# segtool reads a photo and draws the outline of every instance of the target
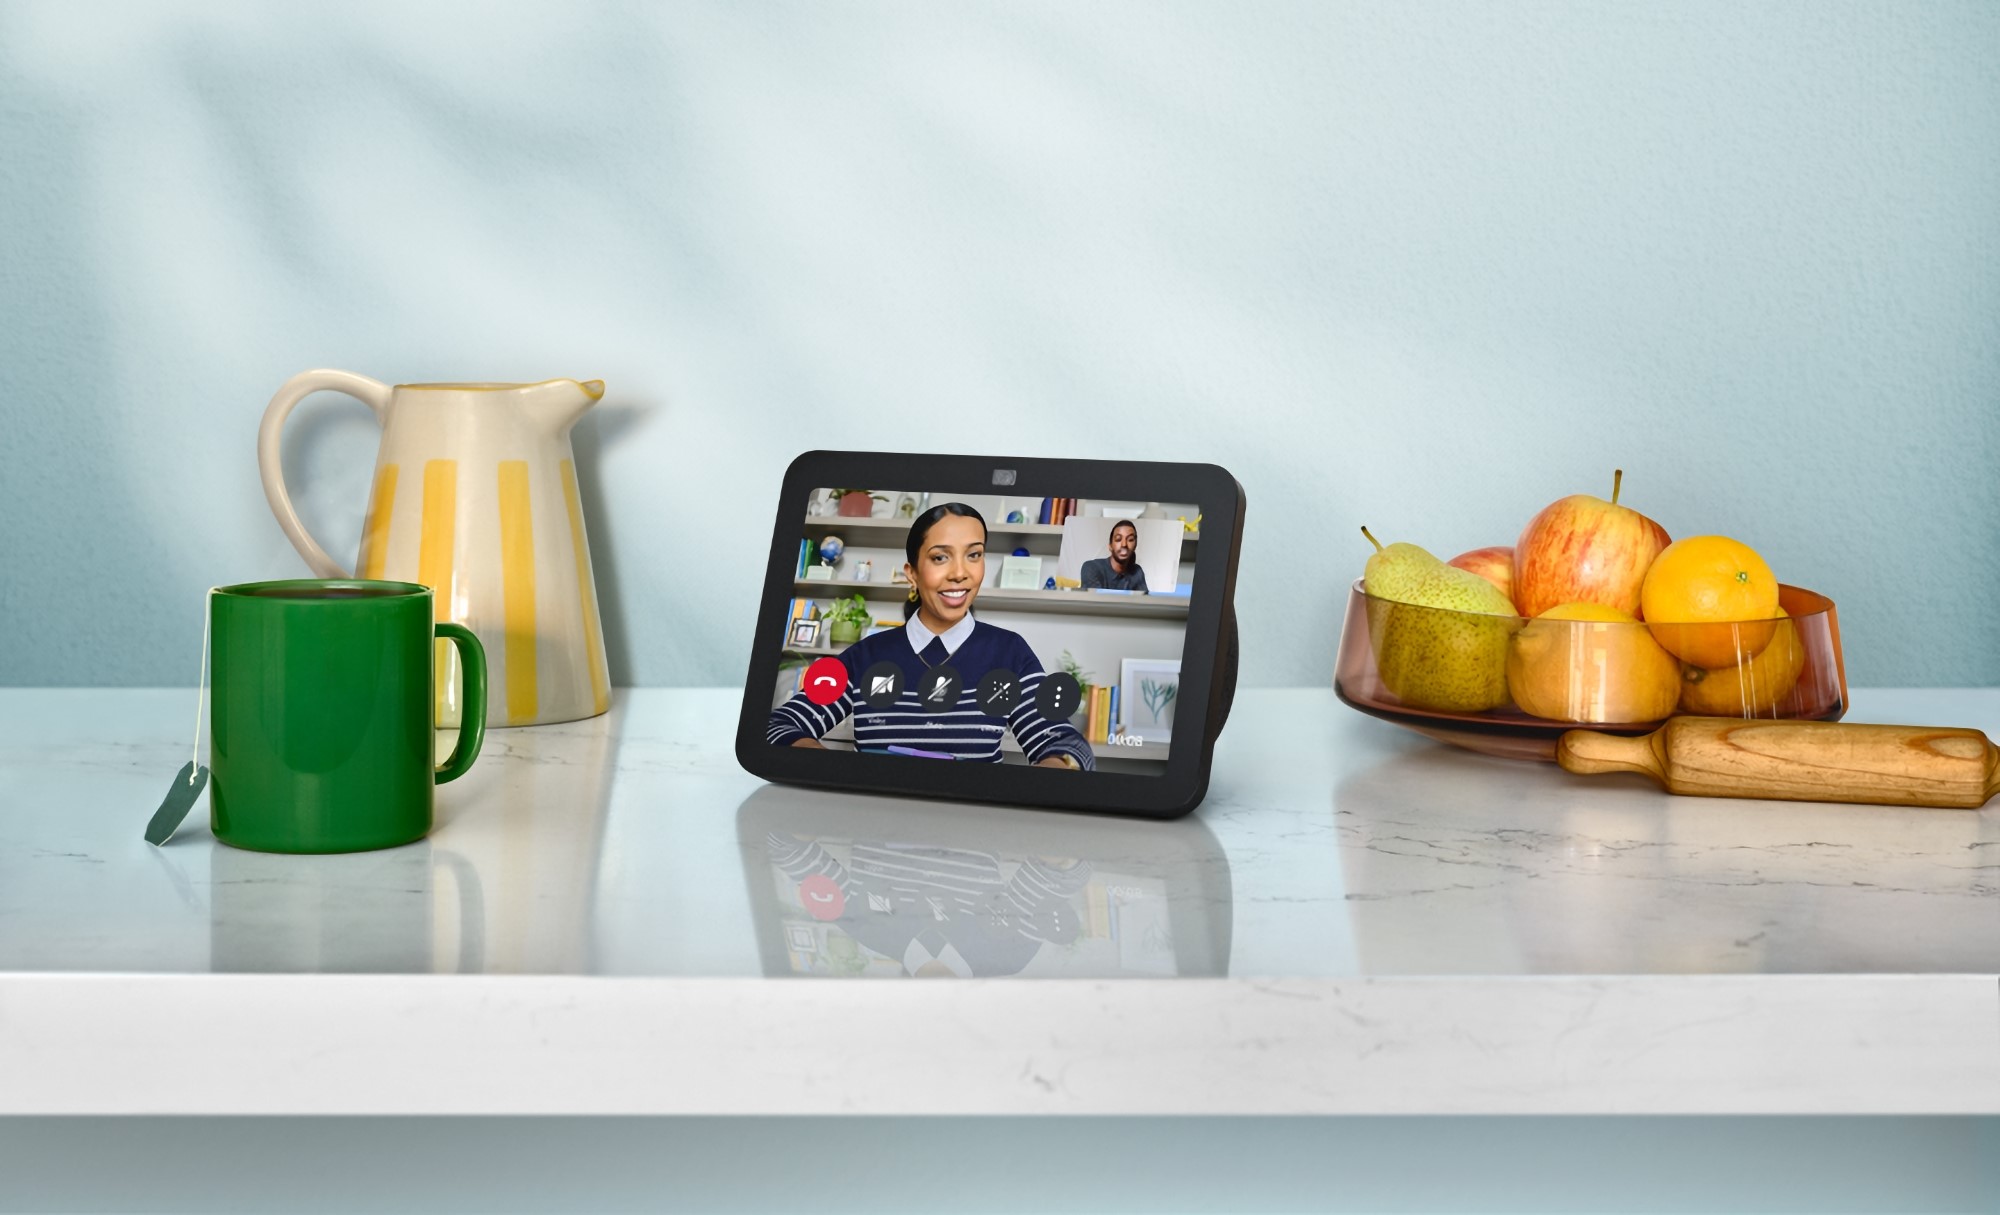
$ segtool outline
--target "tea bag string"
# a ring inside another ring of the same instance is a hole
[[[219,588],[211,586],[208,590],[204,601],[201,664],[198,675],[197,721],[187,783],[195,784],[195,771],[200,765],[200,748],[203,729],[206,720],[205,700],[209,682],[208,670],[213,597]]]
[[[206,786],[211,772],[200,763],[200,749],[206,716],[205,703],[209,682],[210,630],[213,599],[219,588],[210,587],[205,598],[201,669],[198,680],[197,717],[192,756],[182,773],[171,780],[167,794],[148,822],[144,835],[147,842],[162,847],[172,836]]]

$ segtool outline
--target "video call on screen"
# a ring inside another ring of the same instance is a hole
[[[937,761],[1025,764],[1057,770],[1161,774],[1171,747],[1189,598],[1199,541],[1200,512],[1197,504],[833,487],[813,491],[801,512],[797,559],[781,644],[783,652],[766,735],[770,744]]]

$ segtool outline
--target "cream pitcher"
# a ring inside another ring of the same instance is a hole
[[[497,727],[577,720],[605,712],[610,701],[607,665],[570,439],[572,426],[603,394],[603,382],[558,379],[532,384],[447,383],[390,385],[350,372],[312,369],[289,379],[270,400],[260,425],[258,453],[263,489],[284,532],[318,577],[405,580],[433,587],[437,618],[464,624],[481,638],[489,663],[488,725]],[[302,525],[282,479],[281,436],[285,419],[303,398],[322,389],[351,395],[369,406],[384,429],[355,568],[352,573],[328,555]],[[459,723],[456,649],[440,646],[438,725]]]

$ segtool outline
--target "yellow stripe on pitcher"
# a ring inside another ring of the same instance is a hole
[[[399,471],[398,464],[384,464],[378,472],[370,509],[364,526],[363,559],[358,575],[361,579],[378,580],[383,579],[388,553],[388,537],[395,499]]]
[[[571,460],[563,459],[560,466],[580,589],[586,653],[595,712],[601,715],[609,706],[608,686],[603,645],[599,636],[599,622],[575,471]]]
[[[538,708],[535,559],[531,520],[528,463],[522,460],[499,461],[498,476],[506,709],[510,725],[532,720]]]
[[[418,572],[418,581],[434,589],[434,620],[451,620],[456,530],[456,460],[436,459],[425,462]],[[449,641],[436,641],[437,673],[435,684],[436,722],[440,725],[457,725],[456,681],[452,678],[454,651]]]

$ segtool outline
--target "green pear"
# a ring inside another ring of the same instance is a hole
[[[1471,714],[1499,707],[1509,701],[1505,670],[1510,637],[1522,624],[1507,596],[1484,577],[1450,566],[1416,544],[1380,545],[1364,526],[1363,533],[1377,549],[1365,564],[1364,589],[1369,596],[1370,635],[1379,675],[1384,685],[1409,707]]]

